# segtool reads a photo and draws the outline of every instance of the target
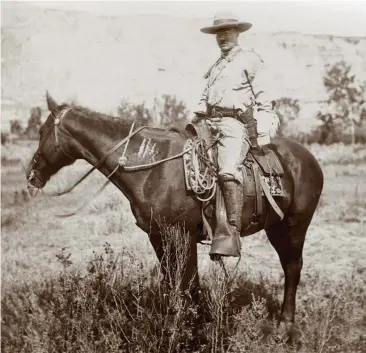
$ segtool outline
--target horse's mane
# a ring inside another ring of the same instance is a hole
[[[92,109],[74,104],[72,103],[73,104],[69,104],[66,106],[70,107],[79,114],[83,115],[87,117],[92,117],[101,119],[112,120],[119,120],[117,121],[126,120],[119,117],[118,117],[107,114],[92,110]]]
[[[121,127],[126,126],[130,126],[134,122],[132,119],[128,119],[107,114],[98,112],[86,107],[85,107],[73,103],[69,104],[63,104],[59,107],[64,108],[71,107],[76,113],[84,116],[85,117],[96,118],[103,121],[107,123],[108,121],[120,124]],[[149,127],[149,128],[158,132],[169,131],[177,133],[186,139],[188,136],[187,131],[181,127],[174,125],[167,128],[153,127]],[[136,127],[145,126],[139,122],[135,122]]]
[[[119,124],[122,127],[129,126],[133,123],[132,119],[125,119],[121,117],[115,116],[108,114],[103,113],[93,110],[92,109],[71,103],[72,104],[64,104],[60,107],[70,107],[76,114],[81,115],[87,118],[92,118],[97,119],[105,123],[111,122]],[[142,126],[142,124],[135,122],[136,126]]]

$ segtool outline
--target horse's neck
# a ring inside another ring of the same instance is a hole
[[[70,118],[68,125],[68,128],[75,141],[71,142],[77,145],[76,150],[77,150],[78,158],[83,159],[93,165],[99,160],[107,154],[109,150],[115,146],[119,142],[128,136],[131,129],[132,123],[124,120],[95,113],[89,115],[79,111],[75,111],[72,121]]]
[[[79,150],[80,158],[94,165],[110,151],[114,147],[131,133],[131,131],[135,131],[140,127],[129,122],[115,118],[95,115],[91,116],[87,116],[83,114],[75,114],[74,120],[70,122],[68,127],[72,136],[75,136],[76,143]],[[142,165],[154,162],[164,158],[170,153],[171,139],[168,132],[152,132],[147,128],[133,136],[128,142],[128,146],[125,156],[127,160],[126,166]],[[124,194],[130,201],[139,197],[139,193],[143,188],[143,184],[147,181],[146,174],[152,170],[150,168],[142,171],[129,173],[124,172],[115,174],[111,180]],[[106,160],[98,169],[102,173],[107,176],[114,170],[123,154],[126,145],[123,145]]]

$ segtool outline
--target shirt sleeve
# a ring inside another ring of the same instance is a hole
[[[258,54],[253,51],[250,51],[245,61],[245,67],[242,72],[243,80],[244,84],[249,87],[251,99],[254,99],[255,103],[253,114],[258,123],[257,127],[259,135],[274,137],[277,131],[279,124],[279,118],[274,109],[272,101],[273,98],[270,95],[270,91],[268,86],[270,77],[267,69],[263,61]]]
[[[251,86],[252,95],[257,105],[258,110],[265,110],[267,111],[272,110],[272,99],[269,94],[269,89],[266,87],[268,86],[269,74],[267,69],[263,61],[259,55],[255,51],[250,51],[248,57],[248,63],[242,73],[247,84]]]
[[[207,81],[204,89],[200,99],[196,108],[194,111],[195,114],[204,114],[204,116],[207,112],[208,91],[208,81]]]

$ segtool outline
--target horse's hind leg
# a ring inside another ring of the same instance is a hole
[[[303,215],[290,215],[281,222],[266,229],[267,236],[273,246],[278,253],[285,276],[285,282],[284,297],[281,312],[280,322],[284,324],[287,332],[292,328],[294,321],[296,305],[296,293],[299,282],[303,262],[302,258],[302,254],[305,237],[311,218]]]

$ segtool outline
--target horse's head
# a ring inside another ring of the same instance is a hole
[[[65,136],[65,134],[70,138],[70,134],[63,128],[64,122],[64,118],[71,108],[70,106],[66,105],[59,106],[53,98],[47,93],[47,103],[50,114],[40,129],[39,136],[39,146],[32,158],[27,169],[26,176],[28,183],[28,188],[30,192],[34,188],[39,189],[43,188],[51,177],[55,174],[62,168],[73,163],[77,159],[73,156],[73,152],[70,148],[70,143],[65,143],[65,137],[61,142],[60,135]]]

